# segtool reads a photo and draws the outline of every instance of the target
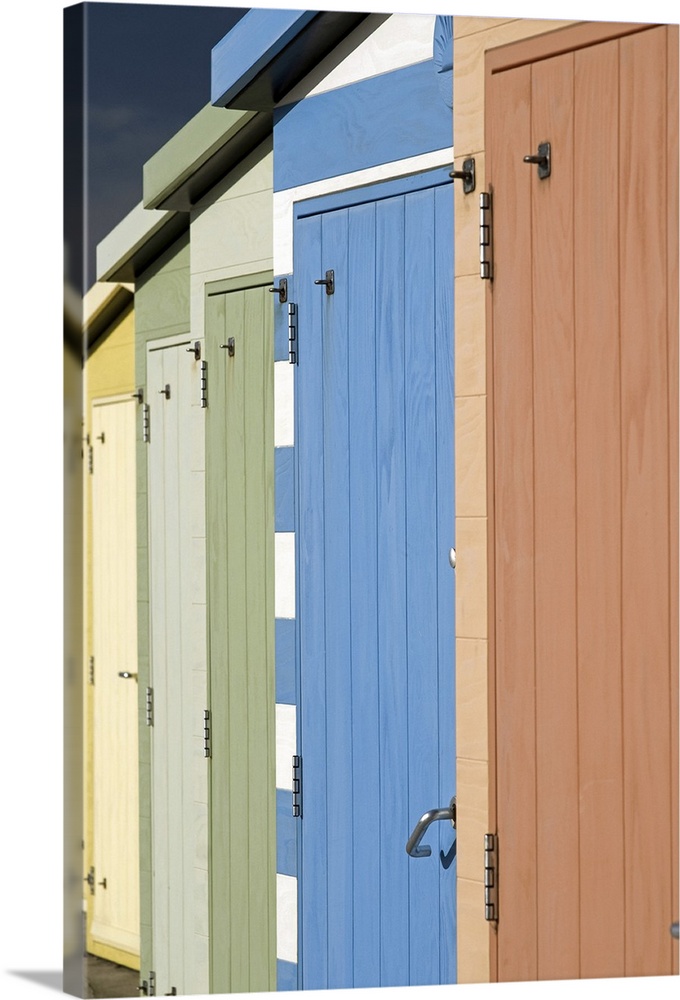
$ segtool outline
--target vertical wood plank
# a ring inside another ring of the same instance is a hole
[[[670,507],[670,639],[671,682],[669,704],[671,711],[671,828],[672,846],[671,875],[671,912],[676,915],[680,914],[678,848],[680,839],[678,826],[679,812],[678,793],[679,777],[678,706],[680,702],[678,671],[678,639],[679,633],[678,610],[678,573],[679,565],[678,508],[680,492],[678,469],[679,454],[678,433],[680,418],[678,395],[679,369],[678,359],[679,315],[679,254],[678,250],[680,210],[679,203],[679,102],[678,98],[679,72],[679,28],[671,25],[666,28],[668,61],[667,68],[668,101],[667,114],[667,166],[668,234],[667,276],[668,314],[669,467]],[[679,971],[679,948],[673,946],[672,973],[677,975]]]
[[[210,764],[210,866],[211,878],[210,933],[211,945],[210,960],[211,976],[210,987],[213,992],[231,992],[231,983],[228,941],[230,916],[232,911],[228,862],[230,855],[230,829],[228,819],[228,796],[225,792],[225,763],[229,758],[228,733],[227,609],[228,603],[226,568],[227,557],[226,477],[222,471],[224,465],[226,392],[225,394],[227,353],[218,346],[226,341],[226,297],[221,294],[207,297],[205,322],[206,338],[206,353],[210,382],[210,403],[206,416],[206,532],[211,541],[208,550],[208,663],[213,755]]]
[[[328,783],[327,820],[333,835],[333,849],[329,850],[327,862],[329,939],[328,970],[329,988],[353,986],[352,922],[353,916],[352,886],[353,882],[351,762],[352,751],[351,700],[351,657],[348,624],[350,620],[349,495],[348,335],[348,300],[349,296],[347,232],[348,228],[348,209],[322,216],[322,273],[332,265],[335,270],[335,293],[330,298],[320,286],[316,291],[323,300],[324,324],[323,384],[324,388],[324,487],[325,527],[324,562],[326,605],[326,694],[329,710],[327,714],[327,777]]]
[[[276,505],[275,485],[274,406],[274,373],[275,331],[274,312],[267,284],[260,292],[264,303],[265,357],[263,375],[263,406],[264,436],[262,445],[265,459],[266,528],[264,541],[265,577],[264,585],[265,599],[262,611],[266,624],[266,657],[268,680],[264,717],[268,739],[268,759],[269,817],[268,826],[270,841],[268,857],[268,954],[270,990],[277,989],[277,942],[276,883],[277,861],[277,804],[275,770],[276,632],[274,582],[274,528]],[[298,940],[297,914],[297,889],[296,885],[296,912],[295,939]],[[295,835],[295,848],[297,852],[297,829]],[[295,861],[297,872],[297,855]]]
[[[253,288],[245,292],[245,397],[243,407],[246,414],[245,445],[247,459],[246,480],[246,577],[244,581],[248,611],[246,634],[249,713],[246,718],[249,765],[247,779],[251,794],[251,807],[248,817],[248,836],[250,841],[248,909],[249,913],[250,962],[248,989],[261,991],[274,988],[276,941],[271,936],[270,916],[274,907],[275,877],[275,785],[271,712],[274,703],[272,565],[267,559],[273,528],[273,425],[271,405],[273,394],[273,325],[271,298],[265,288]]]
[[[671,920],[668,860],[671,855],[670,779],[669,658],[669,475],[666,439],[668,426],[667,337],[667,231],[666,170],[663,157],[649,155],[650,150],[666,149],[667,61],[665,28],[658,28],[621,40],[620,144],[626,155],[621,162],[620,184],[621,380],[623,430],[622,449],[623,555],[635,552],[634,572],[628,570],[623,577],[623,724],[625,781],[626,975],[643,975],[670,968],[672,944],[668,930]]]
[[[318,217],[298,220],[296,234],[296,286],[299,290],[300,365],[296,372],[300,414],[314,414],[314,419],[298,419],[297,442],[299,469],[299,507],[298,560],[299,578],[316,581],[314,586],[300,588],[300,636],[301,692],[301,724],[305,779],[301,841],[302,868],[300,929],[303,952],[298,955],[303,964],[302,988],[322,989],[328,986],[328,941],[327,912],[328,906],[325,853],[315,848],[317,843],[328,843],[329,829],[326,816],[326,804],[329,793],[326,776],[325,740],[326,736],[326,677],[323,668],[326,644],[323,560],[324,542],[324,509],[319,500],[324,490],[324,401],[320,374],[324,366],[322,331],[323,292],[312,283],[322,273],[321,222]],[[312,755],[306,752],[307,745],[317,749]],[[311,821],[315,829],[306,835]]]
[[[447,185],[434,189],[435,280],[434,294],[436,417],[436,509],[437,513],[435,555],[437,579],[438,741],[436,756],[439,763],[438,804],[447,805],[456,791],[455,774],[456,743],[455,670],[455,576],[448,559],[449,548],[455,544],[454,421],[454,307],[453,296],[454,251],[453,238],[453,185]],[[439,965],[439,983],[457,982],[456,927],[456,884],[457,863],[449,860],[457,838],[448,824],[439,823],[439,848],[451,866],[440,872],[439,929],[440,952]]]
[[[182,874],[184,923],[184,989],[203,990],[209,986],[209,971],[206,961],[206,939],[209,928],[209,900],[207,892],[207,800],[208,766],[201,749],[203,711],[208,706],[205,627],[206,552],[204,532],[195,535],[190,512],[196,504],[204,509],[205,410],[200,407],[200,366],[193,354],[182,345],[172,350],[176,357],[178,432],[177,476],[179,513],[177,527],[181,572],[178,584],[181,613],[180,681],[181,701],[181,770],[176,778],[181,786],[184,810]]]
[[[381,818],[375,806],[380,797],[380,768],[377,610],[379,579],[377,527],[376,355],[375,339],[372,335],[376,320],[375,229],[375,204],[352,207],[349,212],[349,264],[352,276],[352,292],[349,302],[349,368],[352,374],[349,385],[349,436],[350,532],[351,666],[353,825],[352,837],[354,864],[353,906],[353,948],[355,965],[361,969],[365,982],[380,983],[380,882]]]
[[[622,774],[621,582],[622,574],[620,482],[621,478],[619,309],[618,236],[618,177],[620,153],[618,139],[618,41],[575,52],[575,150],[587,150],[592,169],[575,171],[574,259],[577,477],[577,525],[579,784],[581,975],[615,977],[624,975],[624,944],[623,921],[610,916],[623,913],[625,879],[622,837],[609,837],[607,851],[602,850],[602,830],[624,830]]]
[[[579,969],[578,892],[578,812],[573,808],[578,799],[578,745],[576,651],[575,416],[573,274],[573,54],[567,54],[532,66],[532,153],[549,135],[552,145],[553,169],[549,180],[539,180],[536,167],[529,166],[532,190],[532,287],[534,372],[534,503],[536,679],[536,735],[538,822],[537,854],[539,979],[577,978]]]
[[[225,475],[227,482],[226,513],[228,537],[227,550],[228,603],[227,616],[228,725],[230,733],[239,733],[241,737],[229,740],[229,786],[231,790],[239,789],[240,809],[229,808],[230,844],[229,872],[230,876],[232,911],[230,918],[230,956],[232,988],[238,983],[247,983],[250,960],[248,925],[248,873],[250,861],[250,840],[243,837],[242,814],[248,815],[251,808],[251,790],[244,778],[249,772],[249,748],[247,739],[243,739],[242,723],[249,710],[248,691],[246,634],[242,624],[247,621],[248,610],[244,585],[246,577],[246,480],[247,460],[245,442],[246,413],[244,407],[246,347],[245,306],[245,291],[235,291],[229,298],[227,324],[229,335],[235,339],[235,355],[226,359],[226,404]],[[234,910],[238,899],[240,915],[236,920]]]
[[[95,664],[95,682],[93,690],[93,769],[94,791],[93,830],[93,862],[98,880],[107,879],[107,890],[95,892],[90,909],[90,932],[107,946],[138,953],[139,929],[137,701],[137,686],[134,680],[126,682],[117,675],[121,669],[137,673],[136,593],[128,584],[136,572],[135,483],[135,407],[129,398],[98,402],[93,408],[91,433],[94,444],[94,460],[92,480],[92,551],[93,651]]]
[[[168,789],[167,664],[167,648],[165,624],[167,614],[165,588],[161,584],[166,574],[166,556],[164,544],[166,521],[165,477],[165,414],[162,397],[150,395],[164,384],[163,352],[150,351],[147,362],[150,415],[152,427],[149,449],[148,484],[151,648],[150,683],[153,689],[155,720],[151,741],[152,787],[152,813],[151,817],[153,877],[152,881],[153,909],[152,935],[153,957],[157,970],[168,968],[170,949],[169,903],[170,868],[168,812],[169,808]]]
[[[406,508],[407,690],[408,802],[413,822],[439,800],[439,777],[436,750],[439,717],[438,696],[437,604],[436,497],[436,429],[434,196],[432,191],[416,192],[404,198],[407,279],[405,285],[405,344],[403,378],[405,388]],[[425,985],[433,982],[432,976],[439,971],[439,905],[440,887],[438,851],[433,850],[434,861],[409,866],[410,985]],[[421,894],[432,901],[424,912],[420,902]],[[430,835],[436,845],[440,831],[437,826]]]
[[[164,435],[163,487],[165,511],[165,528],[162,543],[165,553],[164,576],[161,583],[165,591],[166,685],[160,725],[167,727],[168,813],[160,820],[167,822],[168,832],[169,915],[168,920],[169,951],[167,968],[158,970],[158,989],[183,988],[186,956],[185,909],[175,905],[175,894],[183,889],[184,840],[189,817],[186,811],[182,778],[184,728],[182,686],[182,644],[184,619],[181,590],[182,568],[180,524],[179,406],[181,395],[177,347],[161,350],[163,375],[161,385],[156,392],[163,411]],[[170,398],[158,392],[164,385],[170,385]]]
[[[440,666],[437,474],[441,460],[443,484],[449,491],[443,508],[452,513],[452,393],[451,296],[437,289],[438,276],[450,279],[452,238],[439,232],[452,219],[437,220],[433,190],[415,190],[297,220],[296,286],[300,289],[300,357],[298,404],[300,626],[304,778],[302,897],[302,958],[304,987],[400,985],[439,981],[442,968],[441,933],[447,949],[455,949],[452,895],[442,929],[439,843],[451,849],[452,838],[432,829],[432,861],[412,863],[403,848],[414,822],[439,799],[442,776],[439,764]],[[336,271],[336,290],[332,300],[317,289],[304,290],[331,263]],[[444,670],[451,698],[442,709],[447,729],[451,730],[453,634],[450,622],[451,641]],[[438,336],[449,346],[442,370],[444,417],[438,411]],[[454,752],[451,743],[446,801],[452,794]],[[437,453],[437,431],[440,418],[446,445]],[[452,207],[449,186],[439,208]],[[316,561],[305,561],[314,544]],[[447,614],[452,612],[451,578]]]
[[[531,174],[521,158],[531,147],[530,97],[531,75],[527,66],[492,76],[488,86],[487,125],[488,174],[493,190],[495,257],[492,333],[491,337],[494,407],[495,579],[495,650],[497,830],[505,857],[513,862],[504,866],[498,935],[498,978],[504,982],[538,978],[536,877],[535,862],[537,846],[535,786],[536,772],[534,609],[533,394],[533,352],[531,340],[531,283],[526,264],[531,254],[530,230],[525,221],[531,217]]]
[[[392,763],[382,771],[379,809],[383,823],[408,834],[411,822],[403,789],[404,777],[409,771],[405,735],[408,731],[408,706],[406,646],[407,599],[406,588],[406,548],[404,534],[406,511],[405,484],[405,426],[401,416],[404,412],[405,286],[408,279],[404,256],[404,208],[402,199],[389,199],[377,204],[376,257],[377,320],[376,339],[376,369],[380,374],[377,385],[378,478],[378,550],[381,554],[382,585],[378,597],[378,626],[381,759]],[[402,863],[403,845],[397,845],[392,837],[384,836],[380,861],[382,921],[389,922],[389,933],[381,932],[381,984],[387,986],[409,983],[408,872]]]

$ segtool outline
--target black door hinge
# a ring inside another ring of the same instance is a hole
[[[485,917],[486,921],[498,921],[498,901],[497,886],[498,878],[497,835],[489,833],[484,836],[484,883]]]
[[[292,302],[288,304],[288,328],[289,334],[288,338],[289,354],[289,363],[294,365],[298,362],[297,339],[297,304]]]
[[[297,818],[302,818],[302,757],[299,755],[293,755],[292,762],[292,815]]]

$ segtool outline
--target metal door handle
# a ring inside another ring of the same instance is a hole
[[[126,670],[118,672],[118,676],[123,679],[133,679],[137,680],[138,676],[137,673],[133,673]]]
[[[427,845],[420,848],[420,842],[431,823],[442,820],[450,820],[454,829],[456,825],[456,800],[454,795],[448,807],[430,810],[423,815],[414,828],[406,844],[406,851],[410,856],[416,858],[431,856],[431,848]]]

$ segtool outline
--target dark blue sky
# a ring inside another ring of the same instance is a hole
[[[85,241],[85,290],[95,279],[95,245],[142,199],[142,164],[210,100],[210,50],[245,12],[247,8],[91,2],[85,4],[85,61],[87,132],[86,167],[88,212],[84,219]],[[70,265],[68,277],[77,288],[80,281]]]

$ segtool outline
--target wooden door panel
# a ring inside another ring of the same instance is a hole
[[[575,661],[576,635],[575,404],[573,274],[573,54],[569,53],[531,67],[532,153],[546,140],[551,142],[552,172],[549,179],[539,182],[535,165],[523,164],[530,173],[531,188],[534,439],[534,518],[536,705],[536,797],[540,806],[537,830],[538,930],[538,978],[546,979],[568,978],[579,962],[578,908],[578,881],[564,875],[578,869],[578,824],[574,807],[578,799],[578,770],[577,677],[571,666]]]
[[[495,140],[490,150],[489,174],[493,179],[494,232],[493,392],[494,404],[495,595],[496,703],[504,708],[496,714],[498,806],[498,834],[506,857],[514,859],[512,865],[502,865],[503,897],[518,901],[511,919],[523,948],[498,950],[498,978],[505,981],[538,977],[536,878],[537,837],[535,788],[536,780],[535,666],[533,604],[535,570],[532,557],[534,522],[533,342],[526,332],[531,330],[531,284],[523,277],[524,262],[531,257],[531,233],[524,221],[531,216],[531,172],[517,152],[531,150],[531,73],[526,66],[490,77],[488,92],[489,131]]]
[[[207,705],[205,658],[205,571],[204,538],[193,537],[195,508],[203,503],[201,469],[203,465],[198,363],[187,349],[189,340],[148,347],[147,380],[150,415],[148,486],[151,652],[150,682],[153,692],[153,724],[151,732],[152,878],[152,958],[158,994],[177,988],[178,992],[205,992],[208,987],[208,928],[207,854],[205,832],[207,805],[207,766],[202,752],[203,706]]]
[[[301,690],[301,747],[304,763],[300,916],[303,985],[307,988],[392,985],[455,981],[455,848],[450,824],[438,823],[428,833],[432,857],[411,860],[404,850],[411,829],[424,811],[449,802],[454,790],[453,677],[453,580],[447,556],[453,529],[453,402],[450,275],[452,266],[451,186],[438,183],[388,196],[360,198],[296,220],[296,284],[300,297],[300,366],[298,371],[299,555]],[[335,269],[335,292],[331,298],[313,283],[329,266]]]
[[[129,397],[98,401],[93,408],[93,636],[94,640],[93,749],[93,861],[95,869],[95,895],[90,899],[89,946],[96,955],[104,945],[103,956],[132,964],[139,953],[138,801],[137,704],[136,594],[131,584],[136,572],[136,546],[134,481],[135,403]],[[126,679],[119,676],[125,670],[134,676]]]
[[[574,264],[576,420],[577,592],[589,596],[578,603],[578,695],[580,808],[578,817],[580,878],[581,976],[616,976],[623,967],[624,941],[622,921],[611,919],[611,912],[624,912],[624,859],[622,838],[610,837],[607,851],[601,851],[603,829],[623,829],[623,791],[619,777],[623,750],[621,664],[621,589],[622,585],[621,498],[619,295],[620,286],[618,260],[613,248],[618,240],[619,157],[618,152],[618,41],[575,52],[575,150],[588,150],[588,170],[575,172]]]
[[[208,571],[209,607],[210,712],[213,737],[210,767],[211,991],[221,993],[271,990],[276,980],[275,879],[276,872],[274,742],[273,532],[273,315],[267,284],[245,288],[210,290],[206,302],[206,356],[209,374],[209,404],[206,415],[206,508],[210,547]],[[221,347],[234,337],[234,355]]]
[[[677,293],[671,291],[678,224],[668,210],[667,191],[677,180],[677,124],[669,108],[668,29],[659,27],[570,51],[562,34],[557,54],[504,70],[496,52],[488,81],[489,179],[494,198],[495,264],[492,303],[493,520],[496,759],[495,787],[501,871],[498,934],[498,977],[508,979],[664,974],[674,967],[669,925],[678,915],[671,874],[677,867],[677,828],[670,813],[677,794],[677,725],[670,707],[677,687],[677,647],[670,638],[677,626],[677,589],[671,554],[677,519],[677,395],[672,375],[677,365]],[[553,172],[543,181],[522,159],[550,140]],[[529,192],[520,176],[529,170]]]
[[[666,31],[661,28],[622,40],[620,57],[621,103],[621,147],[625,152],[626,168],[621,170],[620,201],[622,456],[622,503],[624,570],[622,605],[623,636],[624,826],[626,882],[626,974],[648,975],[670,962],[671,943],[667,934],[670,922],[669,865],[671,850],[670,784],[669,533],[668,423],[666,259],[667,243],[666,164],[662,156],[650,156],[650,151],[666,148]],[[632,573],[627,558],[634,545],[639,555]]]
[[[668,246],[666,291],[668,306],[669,465],[670,473],[670,598],[671,618],[670,641],[671,683],[670,705],[680,706],[678,668],[678,573],[680,561],[671,554],[680,552],[678,533],[678,500],[680,489],[678,474],[678,430],[680,423],[680,414],[678,396],[679,375],[678,360],[678,337],[674,335],[678,327],[680,285],[678,251],[679,236],[678,227],[671,222],[680,218],[679,193],[679,136],[680,114],[678,91],[680,78],[679,57],[679,30],[677,25],[667,28],[668,121],[666,153],[667,161],[667,201],[669,225],[667,231]],[[671,712],[671,815],[672,821],[671,910],[676,920],[680,911],[680,878],[678,868],[678,845],[680,838],[678,823],[680,812],[678,797],[679,776],[678,727],[680,712]],[[677,975],[680,970],[678,947],[673,949],[673,972]]]

